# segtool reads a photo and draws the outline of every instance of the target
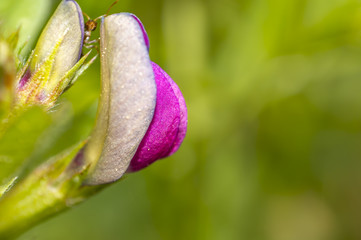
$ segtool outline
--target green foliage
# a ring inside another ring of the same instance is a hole
[[[51,119],[45,111],[39,107],[35,107],[17,114],[17,116],[10,116],[0,128],[0,183],[1,185],[5,184],[14,177],[14,174],[19,175],[21,170],[23,170],[26,166],[26,161],[30,158],[32,154],[41,143],[42,139],[41,138],[43,133],[50,125]]]
[[[0,2],[0,20],[2,24],[0,29],[4,35],[8,35],[20,28],[21,35],[20,36],[20,44],[18,44],[17,48],[20,49],[26,44],[24,51],[22,51],[22,56],[26,56],[31,49],[44,23],[49,16],[50,15],[51,1],[45,0],[19,0],[15,3],[9,0],[5,0]]]
[[[85,142],[83,142],[65,152],[54,157],[47,162],[43,164],[33,172],[13,186],[9,191],[4,194],[0,200],[0,233],[1,239],[12,239],[21,234],[31,226],[47,218],[80,201],[102,188],[98,186],[82,186],[82,179],[87,169],[83,167],[79,167],[77,163],[72,160],[76,157],[79,151],[84,145]]]

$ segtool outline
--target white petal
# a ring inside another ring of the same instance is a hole
[[[109,16],[102,21],[101,28],[101,56],[102,90],[98,110],[98,116],[96,126],[89,143],[86,148],[85,153],[85,159],[91,163],[90,173],[86,183],[91,185],[107,183],[119,179],[127,169],[129,164],[149,126],[153,116],[156,100],[156,87],[154,75],[149,57],[147,48],[144,42],[143,32],[136,20],[130,15],[126,13],[122,13]]]

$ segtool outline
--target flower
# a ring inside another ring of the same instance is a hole
[[[176,151],[184,139],[187,125],[187,115],[185,102],[179,89],[169,76],[156,64],[150,61],[148,52],[149,46],[149,41],[143,25],[135,15],[127,13],[119,13],[103,18],[101,24],[101,36],[100,47],[101,51],[102,91],[98,111],[97,123],[90,140],[85,149],[85,158],[92,164],[86,183],[92,185],[102,184],[115,181],[121,177],[126,171],[130,172],[142,169],[158,159],[168,156]]]
[[[185,102],[179,89],[170,77],[156,64],[149,59],[149,42],[145,29],[138,18],[128,13],[119,13],[102,18],[100,33],[101,90],[96,123],[89,140],[85,141],[44,162],[28,173],[21,175],[20,180],[16,181],[17,173],[11,172],[15,177],[4,186],[0,186],[0,238],[14,238],[32,226],[57,213],[87,199],[109,183],[118,180],[127,172],[132,172],[142,169],[158,159],[171,155],[178,149],[185,136],[187,125],[187,112]],[[84,25],[79,6],[72,0],[63,0],[43,31],[35,49],[19,75],[16,90],[15,109],[29,110],[32,105],[41,105],[49,109],[54,105],[57,99],[94,60],[84,63],[88,53],[79,60],[82,50]]]
[[[87,185],[98,185],[116,181],[126,172],[138,171],[159,159],[173,154],[179,147],[184,139],[187,127],[187,111],[184,99],[178,87],[165,71],[149,59],[149,39],[142,23],[135,15],[128,13],[119,13],[102,18],[100,32],[101,92],[96,123],[89,141],[74,160],[76,166],[87,169],[85,181]],[[90,52],[80,59],[84,37],[84,24],[80,6],[73,0],[63,0],[45,27],[33,52],[19,74],[16,88],[15,107],[22,107],[37,105],[42,105],[49,109],[53,106],[58,98],[93,61],[83,64]]]
[[[27,106],[37,104],[51,108],[60,95],[64,92],[89,65],[92,61],[83,66],[85,60],[89,54],[87,54],[79,60],[81,55],[84,35],[84,24],[81,10],[78,4],[72,0],[63,0],[60,4],[42,32],[40,37],[34,50],[20,73],[18,78],[16,102],[16,106]]]

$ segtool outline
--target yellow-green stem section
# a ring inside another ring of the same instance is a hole
[[[34,182],[28,181],[7,194],[0,201],[0,239],[11,239],[17,236],[32,226],[58,212],[67,208],[66,201],[66,195],[55,187],[48,183],[48,179],[44,178]]]
[[[0,200],[0,239],[2,240],[15,238],[33,226],[57,213],[65,210],[76,204],[81,202],[100,190],[105,186],[83,186],[82,183],[87,171],[87,167],[82,164],[82,159],[75,159],[81,148],[84,144],[82,144],[70,151],[49,161],[33,171],[25,178],[17,183],[10,191],[6,192]]]

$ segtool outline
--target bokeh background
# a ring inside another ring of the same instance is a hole
[[[266,240],[361,240],[361,0],[167,0],[121,0],[110,12],[133,12],[143,21],[151,42],[150,56],[172,76],[182,90],[188,106],[189,124],[187,136],[181,148],[176,154],[126,178],[80,205],[45,222],[23,235],[20,240],[134,239]],[[97,61],[62,98],[56,122],[57,130],[38,158],[43,159],[74,144],[88,135],[93,125],[99,93],[99,61]],[[29,41],[23,56],[31,49],[41,29],[59,2],[46,0],[0,0],[0,12],[5,32],[15,28],[21,23],[22,38]],[[82,10],[94,18],[105,13],[114,0],[78,0]]]

